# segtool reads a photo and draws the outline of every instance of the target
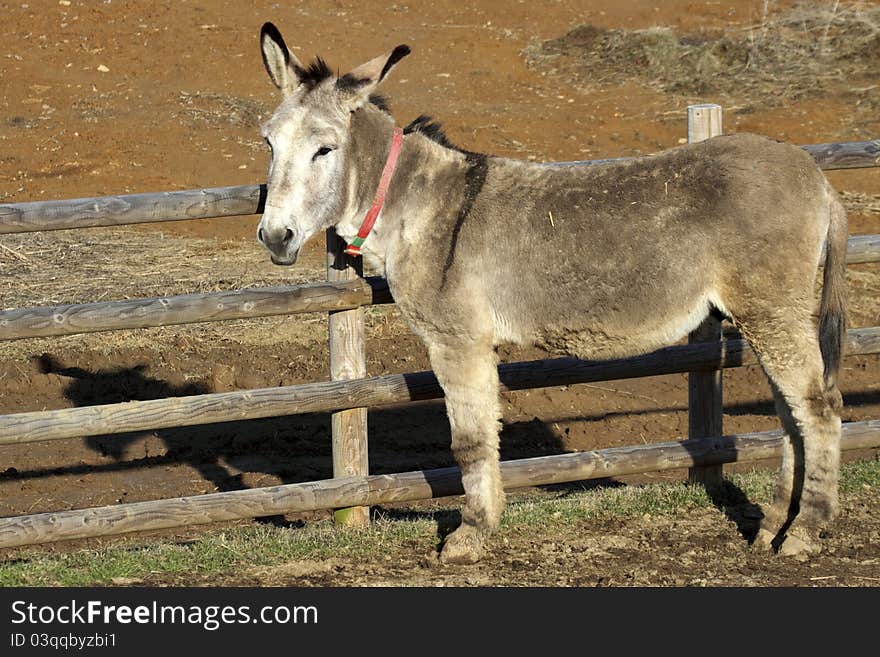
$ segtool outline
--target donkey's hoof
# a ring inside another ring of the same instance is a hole
[[[459,565],[473,564],[480,560],[484,552],[484,541],[480,532],[474,527],[467,525],[462,525],[447,537],[440,554],[440,561],[446,564]]]
[[[822,548],[817,541],[809,537],[802,533],[797,534],[789,532],[786,536],[779,549],[778,553],[783,556],[793,557],[805,559],[808,557],[819,554]]]
[[[761,526],[758,531],[752,544],[753,547],[760,550],[769,551],[773,550],[773,544],[777,534]]]

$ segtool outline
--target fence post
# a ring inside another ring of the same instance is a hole
[[[689,397],[688,401],[689,417],[689,426],[688,437],[692,439],[719,436],[723,435],[722,369],[716,369],[688,373]],[[688,106],[688,143],[695,143],[722,134],[722,107],[716,104],[701,104]],[[723,335],[720,320],[710,316],[696,329],[689,336],[689,344],[712,342],[718,345],[718,355],[720,364]],[[689,481],[709,486],[716,486],[721,484],[723,478],[722,465],[712,465],[689,468]]]
[[[346,380],[366,377],[365,328],[363,307],[350,310],[329,312],[330,380]],[[369,474],[367,434],[367,408],[357,408],[331,414],[333,467],[333,477],[345,477]],[[344,254],[345,242],[336,233],[333,227],[326,232],[327,252],[327,279],[331,282],[352,280],[362,275],[362,261]],[[333,515],[337,523],[354,526],[367,526],[369,522],[369,507],[351,507],[336,510]]]

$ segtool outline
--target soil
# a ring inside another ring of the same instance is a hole
[[[739,33],[761,21],[763,2],[644,2],[436,2],[384,5],[343,1],[294,3],[155,2],[103,2],[4,1],[0,66],[0,202],[18,202],[263,182],[267,158],[257,127],[276,100],[261,63],[257,38],[262,21],[273,20],[302,60],[319,53],[342,72],[404,41],[414,50],[383,88],[401,124],[425,112],[442,121],[452,141],[474,150],[545,161],[638,155],[677,145],[685,133],[685,108],[690,101],[736,103],[735,98],[673,94],[630,79],[591,84],[562,67],[537,63],[525,53],[586,23],[605,29],[637,29],[663,24],[683,33]],[[823,554],[808,563],[755,553],[722,512],[699,511],[682,518],[593,521],[575,529],[548,526],[535,536],[512,531],[496,542],[492,559],[471,568],[450,570],[403,548],[392,562],[291,564],[290,573],[236,573],[211,583],[545,585],[875,585],[880,579],[880,506],[875,493],[851,498]],[[324,318],[304,316],[0,344],[0,412],[16,412],[316,381],[328,377]],[[328,416],[310,415],[0,448],[0,516],[77,508],[331,477]],[[321,278],[324,245],[312,242],[295,270],[271,267],[253,241],[257,217],[247,217],[0,238],[0,305],[7,307],[146,296]],[[687,378],[668,376],[510,393],[504,396],[503,459],[674,439],[687,435]],[[880,120],[858,108],[851,91],[878,84],[867,75],[815,91],[725,114],[725,131],[753,131],[796,143],[846,141],[879,136]],[[449,430],[441,402],[370,410],[370,471],[380,473],[450,465]],[[426,353],[392,308],[372,308],[368,312],[368,374],[428,369]],[[778,426],[766,379],[753,367],[725,372],[725,433],[770,430]],[[852,233],[878,233],[880,169],[828,173],[836,188],[847,193]],[[878,357],[847,358],[843,377],[846,421],[880,417]],[[854,326],[875,326],[880,318],[879,271],[876,265],[851,266]],[[544,357],[537,349],[506,349],[504,361]],[[636,482],[683,476],[677,472],[625,479]],[[78,543],[41,547],[37,551],[72,550]],[[201,583],[195,577],[161,583]]]
[[[740,587],[767,586],[830,586],[877,587],[880,583],[880,522],[875,499],[858,495],[844,506],[843,516],[832,534],[823,538],[822,553],[811,558],[787,559],[750,547],[741,534],[741,524],[727,518],[720,509],[689,511],[687,516],[675,519],[651,517],[583,521],[572,526],[543,530],[538,535],[532,530],[510,529],[497,538],[483,561],[467,568],[439,564],[434,553],[422,554],[407,545],[395,546],[382,554],[356,561],[338,559],[302,560],[272,567],[255,567],[227,576],[178,577],[160,576],[144,578],[138,585],[171,585],[422,586],[709,586]]]

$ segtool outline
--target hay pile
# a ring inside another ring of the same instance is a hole
[[[590,25],[579,25],[562,37],[529,47],[524,54],[531,64],[543,67],[551,66],[564,73],[572,74],[579,83],[600,86],[604,83],[635,79],[646,82],[664,92],[692,96],[718,95],[752,107],[777,105],[786,100],[821,94],[836,84],[861,80],[870,88],[880,69],[880,7],[863,3],[801,2],[784,11],[773,13],[771,3],[765,3],[766,13],[757,25],[720,32],[681,35],[666,26],[640,30],[606,29]],[[872,92],[869,100],[880,106],[880,94],[876,85],[872,88],[854,90]]]
[[[273,266],[255,240],[242,242],[166,235],[159,231],[119,228],[85,230],[65,230],[6,235],[0,236],[0,308],[40,305],[50,305],[216,291],[241,288],[304,283],[322,279],[325,273],[319,263],[310,261],[293,268]]]
[[[271,108],[259,100],[224,94],[197,91],[193,93],[180,92],[177,99],[181,108],[180,114],[187,116],[190,120],[188,124],[195,127],[220,127],[231,126],[252,129],[258,128],[262,120],[271,114]]]
[[[132,228],[97,228],[88,230],[65,230],[0,236],[0,305],[3,309],[116,300],[269,286],[301,284],[325,279],[323,258],[306,257],[295,267],[278,267],[271,264],[255,240],[243,242],[225,242],[220,240],[166,235],[157,231]],[[122,347],[160,350],[181,340],[202,343],[272,344],[279,343],[306,344],[326,340],[326,315],[315,313],[147,329],[129,330],[64,337],[0,342],[0,360],[14,360],[62,347],[108,354]]]

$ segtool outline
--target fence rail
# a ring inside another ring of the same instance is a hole
[[[125,195],[52,201],[0,204],[0,234],[121,225],[143,223],[226,217],[257,214],[262,212],[266,196],[266,184]],[[880,140],[817,144],[803,146],[824,170],[873,167],[880,166]],[[556,166],[594,165],[633,158],[615,158],[548,164]]]
[[[40,337],[66,336],[85,333],[209,322],[313,312],[331,312],[373,305],[394,303],[387,281],[379,276],[340,281],[313,283],[303,285],[254,288],[208,293],[53,306],[42,306],[0,311],[0,341]],[[880,263],[880,235],[859,235],[849,238],[847,264]]]
[[[406,502],[462,494],[460,469],[450,468],[381,475],[344,477],[312,482],[124,504],[86,509],[36,514],[0,519],[0,548],[56,541],[106,536],[340,507],[361,508],[379,504]],[[603,449],[501,462],[501,480],[505,489],[554,484],[648,472],[778,458],[782,450],[783,431],[769,431],[655,444]],[[880,420],[845,423],[842,428],[841,449],[846,451],[876,447],[880,442]]]
[[[847,264],[862,264],[880,261],[880,235],[857,235],[849,238],[846,260]]]
[[[0,205],[0,234],[125,225],[133,224],[250,215],[262,212],[266,196],[266,184],[177,191],[10,204]]]
[[[379,276],[345,281],[312,283],[296,286],[283,286],[245,289],[208,293],[55,306],[44,306],[0,311],[0,341],[26,338],[59,336],[106,331],[164,326],[323,311],[327,312],[357,308],[363,306],[394,303],[387,282]],[[880,239],[876,258],[880,261]]]
[[[443,393],[432,371],[310,383],[288,386],[43,411],[37,411],[0,416],[0,444],[16,444],[183,426],[195,426],[223,422],[307,413],[332,412],[441,398]],[[745,366],[758,362],[745,340],[735,339],[719,343],[673,346],[634,358],[595,362],[563,358],[503,364],[498,368],[502,389],[507,391],[566,385]],[[880,326],[848,331],[846,350],[848,356],[880,353]]]

